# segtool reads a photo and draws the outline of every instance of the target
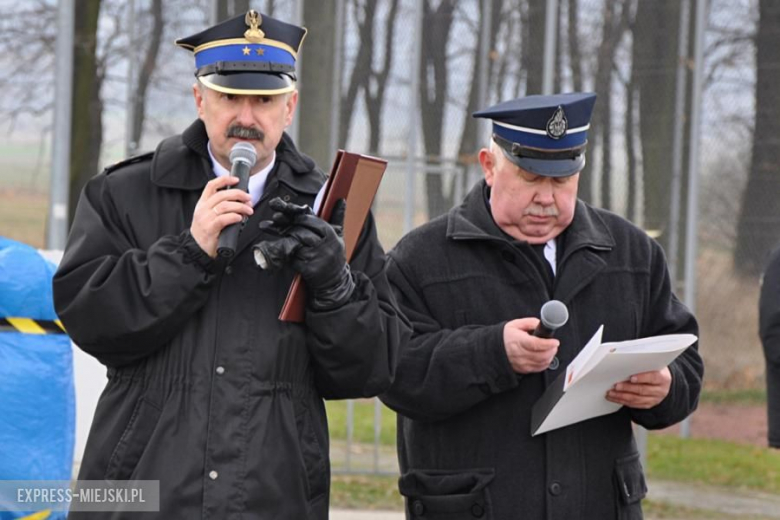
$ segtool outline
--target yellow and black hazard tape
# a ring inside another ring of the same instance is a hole
[[[18,332],[26,334],[67,334],[60,320],[38,320],[26,318],[12,317],[0,318],[0,332]]]

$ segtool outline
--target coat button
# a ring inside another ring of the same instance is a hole
[[[217,366],[219,367],[216,367],[216,372],[219,376],[220,375],[224,374],[225,370],[225,368],[221,366]]]
[[[228,275],[232,274],[233,270],[232,266],[227,266],[225,269],[224,273]]]
[[[216,480],[218,477],[218,472],[213,470],[209,472],[209,478],[212,480]]]
[[[413,503],[412,509],[412,513],[417,516],[421,516],[425,513],[425,509],[424,504],[420,501],[418,500]]]
[[[562,491],[562,487],[560,483],[556,481],[556,482],[551,483],[549,487],[549,491],[551,495],[556,496],[560,495]]]
[[[474,517],[476,518],[480,518],[484,516],[484,509],[482,505],[478,503],[475,503],[471,508],[471,512]]]
[[[560,365],[559,359],[558,359],[556,355],[551,361],[550,365],[549,365],[548,369],[553,371],[558,369]]]

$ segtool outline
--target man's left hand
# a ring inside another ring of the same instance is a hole
[[[262,241],[254,246],[256,260],[263,268],[276,269],[288,265],[302,276],[311,292],[313,306],[318,309],[331,309],[340,306],[349,299],[355,287],[345,256],[345,248],[342,236],[344,216],[346,209],[344,200],[339,200],[334,208],[329,223],[316,217],[308,207],[285,202],[278,198],[269,201],[269,206],[276,211],[272,220],[261,223],[262,228],[280,235],[280,239],[273,241]]]
[[[635,374],[627,381],[617,383],[612,389],[607,392],[606,399],[615,403],[638,409],[648,409],[657,405],[666,398],[670,390],[672,378],[671,373],[667,366],[660,370]]]

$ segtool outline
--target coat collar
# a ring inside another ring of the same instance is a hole
[[[207,182],[214,178],[207,147],[208,138],[204,124],[199,118],[187,128],[182,134],[165,139],[157,146],[152,163],[151,178],[154,183],[161,187],[186,190],[202,190]],[[306,174],[318,169],[312,160],[298,151],[289,135],[285,133],[276,149],[278,166],[275,170],[279,180],[295,189],[306,192],[317,191],[322,181],[322,176],[317,174],[316,179]]]
[[[449,212],[447,219],[447,237],[456,240],[508,240],[505,235],[496,224],[485,202],[484,193],[487,184],[482,179],[469,193],[462,204]],[[592,207],[578,199],[573,221],[566,230],[566,250],[570,252],[582,247],[593,247],[599,249],[612,249],[615,245],[615,240],[601,216]]]

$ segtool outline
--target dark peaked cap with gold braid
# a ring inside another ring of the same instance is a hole
[[[177,45],[194,52],[196,63],[196,76],[201,83],[211,89],[230,94],[276,95],[295,90],[295,65],[300,47],[306,34],[307,29],[286,23],[251,10],[245,14],[228,20],[196,34],[176,41]]]

